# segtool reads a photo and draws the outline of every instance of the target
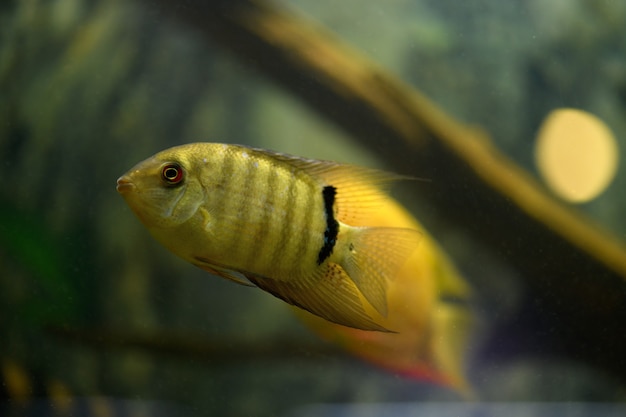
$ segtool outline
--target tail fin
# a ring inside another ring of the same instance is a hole
[[[383,316],[387,316],[387,279],[393,279],[397,270],[402,266],[409,256],[417,247],[421,238],[421,233],[413,229],[395,228],[352,228],[347,245],[348,251],[341,265],[368,302]]]
[[[473,301],[472,289],[444,252],[431,238],[426,243],[433,255],[433,262],[439,298],[432,319],[432,349],[433,355],[432,359],[438,370],[447,376],[453,386],[468,400],[477,399],[476,395],[466,378],[466,363],[472,356],[476,347],[475,333],[480,326],[480,322],[476,316],[472,307]]]

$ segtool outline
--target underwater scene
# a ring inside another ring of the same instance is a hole
[[[626,416],[626,175],[621,159],[626,143],[626,3],[606,0],[539,1],[454,0],[206,0],[9,0],[0,3],[0,285],[0,416],[221,416],[278,417],[447,416]]]

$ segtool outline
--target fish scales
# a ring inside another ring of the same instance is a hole
[[[248,258],[255,241],[259,238],[260,230],[258,219],[261,212],[256,203],[257,201],[251,194],[257,190],[255,183],[260,175],[258,169],[250,170],[247,163],[242,164],[242,156],[229,147],[225,149],[223,162],[226,167],[222,176],[221,196],[209,196],[204,203],[208,211],[216,217],[215,222],[217,228],[221,228],[220,238],[226,242],[222,243],[223,257],[232,260],[236,260],[240,267],[247,267],[246,263],[241,260]]]
[[[259,235],[255,237],[256,241],[250,245],[256,255],[246,267],[251,270],[266,273],[272,272],[280,274],[287,274],[311,264],[312,254],[318,250],[317,246],[322,243],[318,232],[321,227],[322,215],[319,211],[319,198],[316,198],[315,191],[321,187],[301,172],[293,172],[289,167],[261,155],[258,161],[251,161],[258,164],[260,170],[262,166],[267,178],[273,177],[271,188],[268,181],[254,185],[255,189],[261,191],[263,195],[259,200],[266,203],[254,205],[264,220],[258,223]],[[261,240],[263,245],[257,245]]]
[[[221,152],[217,152],[218,159],[213,163],[221,169],[215,170],[211,165],[209,173],[203,175],[207,177],[213,176],[210,180],[215,182],[215,189],[216,195],[211,198],[221,203],[218,204],[203,202],[207,207],[208,212],[214,217],[213,222],[222,226],[231,225],[234,231],[226,233],[220,233],[217,240],[223,259],[229,256],[239,247],[241,242],[233,238],[237,232],[238,222],[231,216],[240,212],[236,210],[241,206],[240,188],[236,182],[240,174],[240,167],[238,167],[237,162],[228,148],[224,147]]]
[[[245,261],[245,269],[251,271],[261,271],[265,272],[272,268],[270,261],[275,247],[278,243],[284,240],[284,221],[285,203],[276,192],[282,185],[282,179],[279,171],[273,166],[272,162],[255,154],[246,158],[245,163],[249,170],[255,170],[260,174],[255,177],[257,181],[246,185],[254,192],[249,195],[254,201],[250,202],[251,206],[250,212],[253,230],[250,234],[251,239],[247,245],[248,251]]]
[[[208,202],[210,212],[220,215],[218,221],[227,233],[222,239],[223,253],[234,261],[236,267],[261,274],[275,273],[283,277],[297,269],[304,268],[308,265],[314,266],[313,262],[323,243],[323,235],[325,228],[325,219],[320,185],[302,172],[293,170],[285,164],[257,154],[251,150],[230,149],[223,158],[224,170],[221,180],[224,199],[214,199],[218,204]]]
[[[252,162],[252,157],[246,152],[241,152],[231,148],[228,153],[228,157],[233,160],[236,168],[231,178],[231,187],[225,190],[226,194],[236,200],[232,208],[228,208],[229,220],[237,226],[232,230],[236,232],[231,237],[234,246],[232,250],[233,257],[246,269],[250,269],[250,265],[246,260],[251,258],[261,247],[255,243],[260,241],[263,230],[262,220],[263,216],[263,210],[258,203],[258,199],[265,189],[260,183],[266,180],[268,170],[266,164],[259,164],[256,168]]]
[[[298,175],[293,179],[295,183],[294,192],[294,204],[289,207],[293,212],[292,221],[285,225],[289,231],[286,235],[287,240],[285,247],[284,267],[288,269],[296,267],[310,269],[316,266],[314,262],[323,242],[323,233],[325,226],[323,220],[323,208],[321,198],[321,187],[309,178],[303,175]]]
[[[284,255],[290,239],[279,237],[283,235],[282,231],[279,235],[273,236],[268,236],[270,242],[276,242],[275,244],[271,245],[272,249],[270,257],[267,259],[262,260],[271,265],[278,265],[285,262],[285,257]],[[289,181],[280,188],[276,185],[278,177],[278,170],[271,170],[274,174],[275,179],[274,183],[271,184],[276,191],[279,199],[280,197],[284,201],[295,201],[295,191],[296,181]],[[283,220],[286,227],[292,228],[295,217],[297,213],[293,206],[288,206],[287,208],[275,209],[272,206],[268,212],[283,217]]]
[[[259,170],[259,178],[264,178],[264,182],[258,181],[261,183],[256,187],[257,190],[263,190],[258,197],[258,208],[261,212],[261,216],[259,222],[259,229],[264,232],[257,239],[269,242],[274,242],[280,240],[281,231],[277,228],[270,227],[272,219],[276,216],[282,215],[275,203],[276,197],[274,194],[266,191],[276,189],[277,182],[278,178],[277,173],[269,164],[261,163],[255,160],[252,164],[254,169]],[[253,250],[249,251],[247,262],[251,265],[250,270],[254,270],[270,263],[269,260],[274,252],[276,245],[267,243],[259,246],[257,251]]]

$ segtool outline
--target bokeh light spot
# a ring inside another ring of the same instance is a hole
[[[588,202],[596,197],[606,189],[614,178],[617,168],[619,159],[617,143],[611,131],[602,120],[587,112],[575,109],[564,108],[552,111],[546,118],[539,130],[535,151],[535,159],[538,170],[549,188],[556,194],[569,202],[578,203]]]

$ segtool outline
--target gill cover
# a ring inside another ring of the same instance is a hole
[[[134,190],[124,195],[129,205],[145,225],[150,228],[164,228],[176,226],[183,223],[193,216],[202,202],[203,193],[200,185],[182,161],[170,160],[164,160],[158,155],[141,162],[134,167],[123,177],[134,185]]]

